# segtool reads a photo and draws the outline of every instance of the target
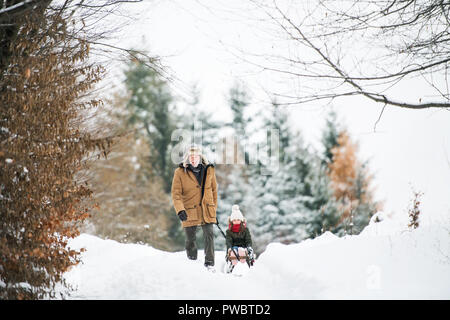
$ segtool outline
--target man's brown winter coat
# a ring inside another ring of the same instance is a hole
[[[205,223],[216,223],[217,197],[217,185],[214,166],[210,164],[205,165],[204,189],[203,198],[202,197],[202,188],[199,184],[193,172],[181,164],[175,171],[172,183],[172,197],[173,203],[176,213],[185,210],[187,214],[187,220],[182,222],[182,227],[187,227],[204,224]]]

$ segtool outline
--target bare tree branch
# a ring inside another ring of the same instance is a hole
[[[271,0],[272,5],[268,5],[266,1],[251,0],[256,7],[260,8],[288,39],[296,43],[297,58],[290,57],[291,53],[280,54],[277,58],[280,63],[276,65],[272,56],[271,63],[250,61],[254,65],[265,71],[280,73],[293,78],[308,80],[312,83],[317,83],[316,89],[311,85],[311,90],[302,92],[289,103],[303,103],[316,100],[329,99],[352,95],[361,95],[373,101],[384,105],[383,110],[387,105],[412,109],[441,108],[450,109],[450,98],[447,79],[450,60],[450,2],[443,0],[371,1],[351,1],[344,4],[336,0],[317,0],[309,7],[291,3],[288,7],[284,1]],[[435,91],[435,96],[428,95],[427,99],[418,98],[418,103],[411,102],[409,97],[394,97],[391,90],[399,84],[411,79],[420,79],[426,87]],[[282,10],[278,2],[286,6]]]

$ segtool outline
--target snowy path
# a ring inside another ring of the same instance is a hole
[[[292,297],[292,289],[289,285],[289,281],[281,279],[276,275],[268,277],[271,272],[270,268],[258,263],[249,273],[247,265],[239,264],[239,270],[243,275],[239,277],[223,273],[224,257],[224,251],[216,251],[216,273],[207,272],[203,265],[203,251],[199,251],[199,259],[195,261],[188,260],[184,252],[170,253],[157,250],[147,246],[131,244],[123,244],[110,240],[104,240],[84,234],[70,243],[74,247],[86,247],[87,251],[83,255],[83,264],[76,267],[67,274],[66,278],[69,282],[78,286],[78,290],[71,298],[76,299],[279,299]],[[316,288],[309,287],[308,296]],[[306,280],[302,287],[311,286]],[[303,282],[297,279],[297,286]],[[302,293],[297,292],[297,297]]]
[[[87,251],[83,253],[83,263],[66,273],[66,280],[77,288],[71,299],[273,299],[450,299],[450,233],[445,227],[437,226],[410,231],[394,232],[387,222],[370,225],[360,236],[339,238],[328,232],[313,240],[307,240],[295,245],[270,244],[266,251],[258,258],[253,269],[249,273],[247,266],[242,264],[240,270],[247,273],[240,277],[223,273],[224,251],[216,252],[216,273],[207,272],[203,266],[203,252],[199,250],[199,260],[189,261],[183,252],[169,253],[146,246],[134,244],[124,244],[84,234],[70,242],[70,246],[76,248],[86,247]]]

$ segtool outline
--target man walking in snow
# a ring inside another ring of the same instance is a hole
[[[216,222],[217,198],[217,185],[214,166],[210,163],[202,153],[200,147],[193,145],[188,148],[184,154],[183,161],[175,171],[172,183],[172,198],[174,207],[184,229],[186,237],[186,249],[187,257],[192,260],[197,260],[197,255],[196,236],[197,226],[201,226],[204,234],[205,259],[204,264],[208,269],[214,270],[214,242],[213,227]]]

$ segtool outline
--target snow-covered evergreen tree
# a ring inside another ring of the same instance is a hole
[[[249,184],[252,188],[252,192],[248,194],[245,203],[245,207],[252,211],[248,215],[250,224],[255,240],[256,250],[260,251],[264,250],[267,244],[274,241],[285,243],[299,242],[308,236],[306,232],[306,225],[309,214],[307,203],[310,199],[309,186],[306,178],[309,174],[308,160],[309,152],[304,146],[300,134],[294,135],[289,124],[289,113],[284,109],[273,103],[269,114],[264,121],[265,126],[268,130],[266,133],[269,141],[273,130],[277,130],[279,141],[279,152],[275,151],[276,146],[268,145],[269,157],[272,161],[260,161],[257,165],[252,167],[249,179]],[[272,160],[277,156],[276,163]]]
[[[357,169],[356,176],[353,187],[356,201],[356,206],[354,209],[352,221],[353,221],[353,233],[357,234],[360,232],[368,225],[373,214],[377,212],[379,204],[373,200],[372,190],[370,188],[371,177],[368,172],[367,166],[368,162],[359,165]]]
[[[249,104],[249,95],[246,90],[244,86],[239,84],[240,83],[235,83],[231,88],[229,92],[228,101],[230,107],[232,112],[233,120],[230,125],[234,130],[235,134],[240,137],[244,137],[247,132],[246,128],[250,119],[246,116],[245,112]]]
[[[311,195],[311,201],[307,201],[307,206],[310,210],[307,220],[307,225],[306,229],[309,237],[315,237],[327,231],[330,231],[336,234],[341,234],[342,228],[339,223],[339,213],[336,200],[333,195],[333,191],[330,184],[330,180],[327,174],[327,167],[323,165],[323,160],[317,156],[313,155],[310,164],[311,168],[310,173],[307,179],[309,183]]]
[[[322,138],[321,140],[324,150],[322,158],[324,164],[330,164],[333,160],[332,149],[338,146],[338,139],[340,131],[341,130],[338,124],[337,120],[337,116],[336,112],[332,111],[328,113],[324,130],[322,134]]]

